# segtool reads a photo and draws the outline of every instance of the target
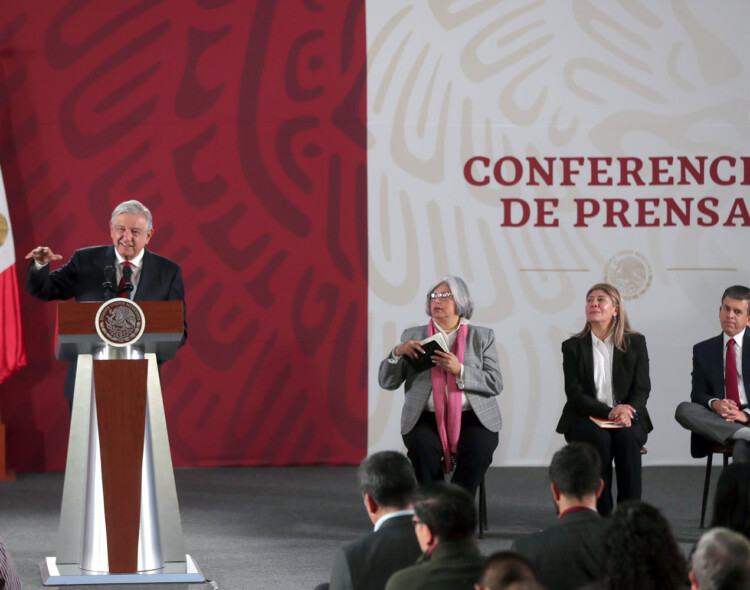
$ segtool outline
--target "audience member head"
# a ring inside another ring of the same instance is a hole
[[[742,534],[750,540],[750,463],[732,463],[725,468],[719,478],[714,499],[714,505],[712,527],[725,527]]]
[[[364,497],[367,510],[374,522],[385,513],[405,509],[410,506],[417,488],[417,481],[411,464],[404,454],[394,451],[383,451],[372,454],[362,461],[357,472],[359,488]]]
[[[417,494],[414,504],[414,524],[417,538],[423,551],[441,542],[459,540],[473,537],[477,523],[477,518],[473,500],[470,494],[463,488],[453,484],[437,483]]]
[[[612,522],[605,539],[605,558],[603,571],[604,587],[609,590],[677,590],[685,587],[687,583],[687,569],[686,562],[672,534],[670,525],[658,509],[639,501],[628,501],[618,505],[612,517]]]
[[[568,508],[572,505],[585,505],[595,507],[597,498],[600,494],[604,483],[601,478],[601,460],[598,452],[590,443],[580,442],[574,442],[566,445],[557,451],[553,456],[549,469],[549,475],[551,488],[557,506],[563,510]]]
[[[712,528],[700,538],[690,560],[690,581],[692,590],[744,590],[750,588],[750,543],[743,535],[725,528]]]
[[[516,585],[525,582],[536,583],[532,564],[524,557],[512,551],[501,551],[490,555],[487,559],[478,584],[475,584],[475,590],[508,590],[512,587],[518,590],[527,587]],[[529,590],[534,586],[528,586]]]

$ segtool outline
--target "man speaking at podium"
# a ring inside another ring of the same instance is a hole
[[[68,299],[74,297],[78,302],[105,301],[105,283],[109,282],[114,296],[123,297],[138,301],[182,300],[184,309],[184,287],[181,269],[177,263],[144,249],[154,234],[152,215],[148,208],[138,201],[130,200],[119,204],[112,213],[110,224],[110,234],[114,245],[89,247],[77,250],[66,264],[54,271],[50,271],[50,262],[59,260],[63,257],[54,253],[51,248],[44,246],[35,247],[25,258],[33,260],[29,268],[27,280],[27,291],[33,296],[45,301]],[[65,398],[72,402],[75,382],[75,363],[69,363],[65,386]],[[187,326],[184,319],[184,332],[180,347],[187,337]]]

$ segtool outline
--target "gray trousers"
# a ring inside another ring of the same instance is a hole
[[[709,440],[726,445],[733,440],[732,436],[740,429],[747,426],[736,422],[729,422],[707,407],[691,402],[683,402],[678,405],[674,417],[681,426]],[[750,462],[750,441],[736,440],[734,445],[733,462]]]

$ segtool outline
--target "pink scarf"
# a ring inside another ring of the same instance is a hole
[[[462,391],[458,388],[455,376],[442,368],[435,366],[431,370],[432,393],[438,432],[444,452],[444,472],[450,472],[454,468],[451,454],[456,455],[461,426],[462,400]],[[459,328],[451,350],[463,365],[468,326],[463,323]],[[428,335],[432,336],[438,331],[432,318],[428,325]],[[446,410],[446,377],[447,379],[447,413]]]

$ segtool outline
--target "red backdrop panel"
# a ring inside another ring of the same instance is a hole
[[[67,259],[77,247],[109,242],[108,217],[115,204],[130,197],[144,201],[154,213],[156,232],[148,248],[181,263],[187,287],[188,343],[161,371],[175,465],[357,463],[367,452],[366,330],[367,326],[365,35],[364,0],[340,2],[253,0],[26,0],[2,3],[0,19],[0,155],[19,260],[36,245],[47,245]],[[63,468],[69,419],[62,393],[65,366],[53,357],[55,304],[36,301],[24,293],[22,301],[30,364],[7,381],[0,390],[3,416],[8,428],[9,466],[22,471]],[[19,263],[20,280],[25,282],[25,264]]]

